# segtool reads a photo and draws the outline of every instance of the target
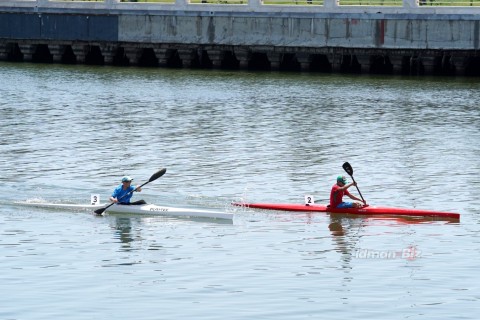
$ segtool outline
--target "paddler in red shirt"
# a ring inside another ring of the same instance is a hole
[[[357,197],[349,193],[347,189],[352,186],[356,186],[355,182],[348,184],[346,178],[343,176],[337,176],[337,183],[332,187],[330,197],[330,207],[337,208],[360,208],[367,204]],[[346,195],[353,200],[361,202],[360,203],[356,202],[343,202],[343,196]]]

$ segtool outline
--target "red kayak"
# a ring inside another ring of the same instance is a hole
[[[241,206],[251,208],[270,210],[287,211],[316,212],[342,213],[345,214],[368,215],[384,215],[407,216],[432,217],[439,217],[456,219],[460,220],[460,214],[456,213],[424,210],[389,207],[366,206],[362,208],[333,208],[323,205],[311,204],[313,205],[299,204],[273,203],[231,203],[235,206]]]

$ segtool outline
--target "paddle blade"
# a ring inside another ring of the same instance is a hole
[[[342,166],[345,171],[351,176],[353,175],[353,169],[351,165],[347,162],[345,162]]]
[[[107,209],[105,208],[102,208],[98,209],[94,211],[96,213],[94,214],[100,215]]]
[[[166,168],[164,168],[160,170],[154,174],[150,177],[149,182],[151,182],[159,178],[165,174],[166,172]]]
[[[355,179],[353,177],[353,169],[351,165],[347,162],[345,162],[342,166],[345,171],[350,175],[353,181],[354,183],[355,181]],[[365,201],[357,185],[355,185],[357,190],[358,191],[361,198],[364,203],[365,203]]]

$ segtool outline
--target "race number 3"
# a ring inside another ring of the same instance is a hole
[[[313,205],[314,203],[314,196],[312,195],[305,195],[305,204],[306,206]]]
[[[100,204],[100,196],[97,194],[91,194],[91,204],[93,205]]]

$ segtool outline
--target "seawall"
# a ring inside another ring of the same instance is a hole
[[[113,0],[98,2],[83,2],[34,0],[0,1],[0,60],[63,63],[80,63],[128,66],[133,65],[160,67],[250,69],[421,75],[428,74],[455,75],[480,75],[480,59],[478,53],[480,45],[480,7],[423,6],[412,0],[404,0],[400,6],[340,6],[338,1],[327,0],[318,5],[266,5],[259,1],[250,0],[244,4],[225,4],[191,3],[181,0],[167,4],[151,3],[124,3]]]

